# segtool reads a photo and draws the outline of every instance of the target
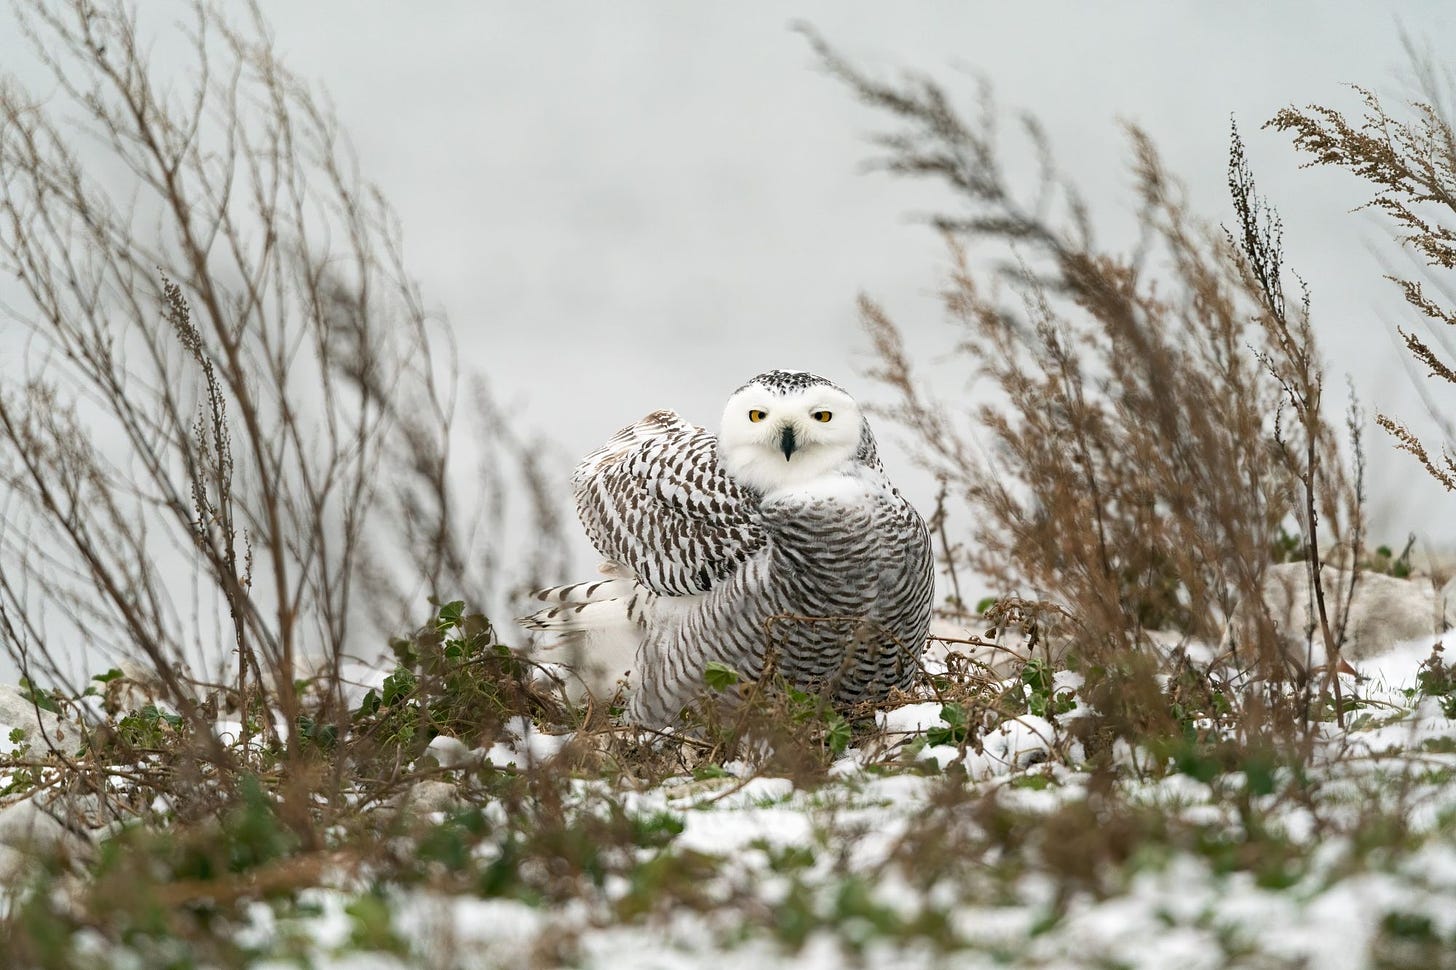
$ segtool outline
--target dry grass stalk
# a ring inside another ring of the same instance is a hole
[[[957,328],[956,353],[991,393],[967,430],[961,414],[926,393],[889,314],[867,297],[860,308],[878,360],[873,373],[896,395],[891,413],[918,446],[920,461],[971,509],[972,533],[962,547],[967,562],[1000,592],[1060,601],[1075,619],[1067,633],[1074,661],[1087,670],[1116,669],[1151,645],[1146,631],[1173,629],[1190,638],[1216,642],[1236,603],[1260,604],[1263,573],[1286,523],[1296,522],[1308,548],[1359,541],[1359,497],[1344,475],[1337,436],[1323,418],[1320,369],[1306,302],[1286,306],[1277,227],[1258,202],[1237,140],[1230,165],[1238,226],[1230,235],[1195,220],[1144,132],[1127,127],[1138,201],[1139,245],[1128,255],[1096,245],[1085,206],[1058,172],[1035,121],[1023,124],[1038,159],[1039,183],[1023,197],[1006,173],[990,98],[983,93],[979,113],[964,116],[936,83],[920,77],[888,84],[867,76],[811,35],[827,69],[898,125],[874,140],[884,151],[876,165],[893,173],[936,179],[949,187],[960,208],[934,217],[951,257],[944,305]],[[1290,660],[1265,610],[1245,609],[1236,641],[1252,669],[1276,684],[1290,676]],[[1315,603],[1327,651],[1337,657],[1340,625]],[[972,249],[1010,253],[1011,258],[988,272]],[[1297,420],[1280,418],[1290,404]]]
[[[1292,134],[1295,146],[1310,156],[1309,165],[1328,165],[1346,169],[1368,182],[1376,193],[1366,205],[1384,211],[1394,222],[1398,239],[1426,267],[1426,280],[1390,276],[1408,303],[1427,323],[1429,338],[1403,328],[1397,329],[1412,358],[1435,380],[1456,386],[1456,366],[1451,361],[1452,343],[1443,328],[1456,325],[1450,283],[1438,273],[1456,271],[1456,231],[1449,224],[1456,211],[1456,127],[1441,94],[1441,77],[1417,58],[1415,76],[1423,99],[1409,104],[1403,116],[1390,111],[1375,93],[1360,87],[1353,88],[1364,105],[1363,115],[1352,117],[1329,107],[1284,108],[1267,125]],[[1456,452],[1452,448],[1449,408],[1440,407],[1423,391],[1430,414],[1449,439],[1434,450],[1400,420],[1382,412],[1376,421],[1447,490],[1456,491]]]

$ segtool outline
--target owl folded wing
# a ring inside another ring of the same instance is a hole
[[[640,584],[660,594],[679,595],[705,593],[764,545],[764,532],[758,521],[758,495],[734,483],[720,466],[715,435],[686,421],[670,410],[660,410],[625,428],[578,464],[572,479],[579,515],[594,545],[604,558],[629,569]]]

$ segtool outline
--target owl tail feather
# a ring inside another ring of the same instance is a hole
[[[569,616],[571,610],[594,604],[615,601],[632,596],[636,585],[627,579],[615,578],[542,589],[531,593],[532,599],[552,605],[520,621],[531,629],[549,629],[555,627],[557,616]],[[533,622],[543,618],[544,625],[537,625]]]
[[[621,678],[634,670],[642,637],[642,607],[650,594],[629,579],[614,578],[545,589],[533,593],[532,598],[548,606],[516,620],[524,628],[547,634],[540,646],[552,651],[565,650],[568,655],[565,662],[595,696],[610,696]]]

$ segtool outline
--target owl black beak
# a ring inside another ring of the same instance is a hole
[[[786,461],[790,460],[792,455],[796,448],[796,440],[794,431],[792,426],[786,426],[782,429],[779,445],[785,456]]]

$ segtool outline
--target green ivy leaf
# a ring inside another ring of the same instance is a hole
[[[456,600],[439,607],[437,629],[442,632],[459,625],[464,613],[465,605],[463,601]]]
[[[405,698],[414,690],[416,683],[415,677],[408,670],[398,669],[386,678],[383,687],[382,699],[385,706],[393,706],[399,701]]]
[[[378,691],[371,688],[364,697],[356,713],[356,717],[372,715],[378,711],[381,705],[381,699]]]
[[[1021,681],[1034,692],[1046,694],[1052,690],[1053,682],[1052,672],[1046,664],[1039,659],[1031,659],[1024,667],[1021,674]]]
[[[964,708],[959,704],[951,702],[943,705],[940,714],[944,727],[929,728],[926,733],[926,742],[931,745],[957,745],[965,741],[968,736],[968,721]]]
[[[833,754],[837,755],[841,754],[847,749],[852,738],[852,731],[849,722],[843,717],[837,714],[832,714],[829,719],[829,725],[825,737],[826,745]]]
[[[709,661],[704,667],[704,679],[708,687],[717,692],[725,690],[741,681],[741,675],[732,667],[724,663],[716,661]]]
[[[60,709],[55,700],[50,694],[37,688],[26,678],[22,677],[19,681],[20,692],[23,698],[42,710],[56,714],[60,714]]]

